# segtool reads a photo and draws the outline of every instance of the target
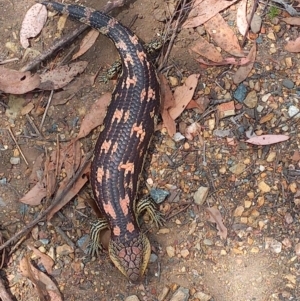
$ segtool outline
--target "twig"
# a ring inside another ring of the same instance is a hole
[[[82,176],[82,173],[88,165],[92,156],[93,152],[90,152],[85,156],[85,160],[68,184],[61,193],[61,194],[55,197],[51,205],[44,211],[40,213],[39,214],[36,219],[32,221],[24,228],[13,236],[0,246],[0,251],[7,247],[8,246],[14,241],[20,237],[25,233],[32,228],[46,216],[52,209],[58,205],[72,187],[75,182],[76,182],[78,178]]]
[[[12,62],[20,60],[17,58],[11,58],[13,59],[9,59],[2,61],[0,61],[0,65],[6,64]]]
[[[50,96],[49,96],[48,100],[47,105],[44,112],[41,123],[39,127],[39,130],[42,131],[42,129],[46,115],[48,111],[49,107],[51,103],[54,91],[55,90],[51,90]]]
[[[35,135],[36,133],[39,137],[43,137],[42,136],[39,130],[36,126],[34,122],[27,113],[26,116],[25,114],[27,120],[30,124],[34,130],[35,131]]]
[[[16,140],[12,131],[10,127],[7,128],[11,136],[17,147],[19,151],[27,166],[29,165],[28,162],[25,157],[19,145]]]
[[[74,251],[76,247],[72,241],[65,233],[60,227],[56,226],[54,227],[56,231],[69,246],[70,246]]]

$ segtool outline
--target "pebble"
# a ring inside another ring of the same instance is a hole
[[[12,157],[10,158],[10,162],[13,166],[14,165],[20,164],[20,157]]]
[[[255,13],[253,16],[250,26],[251,26],[251,29],[253,33],[259,33],[261,28],[262,22],[262,21],[261,17],[257,14]]]
[[[161,203],[168,197],[170,193],[167,191],[162,189],[158,189],[158,188],[156,189],[151,189],[150,192],[151,198],[156,202],[154,203],[159,204]]]
[[[234,216],[237,217],[241,216],[243,214],[244,210],[245,210],[243,206],[239,206],[235,209],[234,214]]]
[[[176,132],[173,137],[173,140],[176,142],[178,142],[184,139],[185,139],[185,135],[184,137],[180,132]]]
[[[265,249],[269,249],[274,253],[279,254],[282,250],[282,243],[272,238],[268,237],[266,237],[265,240]]]
[[[166,249],[167,255],[171,258],[175,256],[175,248],[171,246],[167,246]]]
[[[235,91],[233,95],[234,98],[238,101],[242,103],[244,100],[246,96],[247,92],[247,88],[244,84],[240,84]]]
[[[229,129],[223,130],[217,129],[213,131],[213,135],[217,137],[221,137],[222,138],[230,136],[232,133],[233,132]]]
[[[255,108],[257,105],[258,99],[256,91],[253,90],[249,92],[246,97],[244,101],[244,104],[249,108]]]
[[[139,301],[139,299],[136,295],[133,295],[129,296],[126,298],[125,297],[125,301]]]
[[[300,110],[295,106],[290,106],[288,110],[289,117],[293,117],[294,116],[296,118],[300,118],[300,114],[298,114]],[[296,115],[297,114],[299,115]]]
[[[194,194],[194,200],[197,205],[202,205],[205,201],[207,197],[209,190],[209,188],[207,187],[201,186]]]
[[[260,105],[258,105],[256,109],[258,113],[261,113],[263,111],[264,107]]]
[[[213,241],[209,239],[204,239],[203,241],[204,245],[211,246],[213,245]]]
[[[162,301],[165,300],[166,297],[170,290],[169,287],[165,286],[162,291],[158,296],[158,301]]]
[[[189,289],[181,287],[179,287],[175,292],[171,298],[170,301],[188,301],[189,297]]]
[[[263,95],[261,100],[263,101],[261,102],[267,102],[267,101],[270,97],[272,94],[270,93]]]
[[[149,261],[151,263],[153,263],[157,261],[158,257],[156,254],[152,253],[151,253]]]
[[[207,301],[211,300],[212,296],[206,294],[202,292],[197,292],[192,296],[195,298],[199,300],[200,301]]]
[[[184,258],[188,257],[189,253],[190,252],[186,249],[180,251],[180,255]]]
[[[74,252],[73,249],[73,248],[66,244],[65,244],[61,246],[57,246],[56,250],[56,254],[59,256],[64,256],[70,254]]]
[[[238,163],[228,169],[234,174],[238,175],[240,174],[245,170],[246,166],[246,165],[242,163]]]
[[[288,79],[284,79],[282,82],[282,84],[285,88],[289,89],[293,89],[294,87],[294,85],[293,81],[292,81]]]
[[[268,162],[273,162],[275,159],[277,155],[277,153],[273,151],[271,152],[270,152],[266,160]]]
[[[260,183],[259,181],[258,187],[261,192],[266,193],[270,192],[271,189],[270,186],[263,181],[261,181]]]

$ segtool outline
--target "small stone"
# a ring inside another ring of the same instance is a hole
[[[57,246],[56,251],[57,256],[63,256],[68,255],[74,252],[73,248],[66,244],[65,244],[61,246]]]
[[[175,256],[175,248],[171,246],[167,246],[166,249],[166,251],[169,257],[171,258]]]
[[[300,114],[298,114],[300,110],[296,107],[294,106],[290,106],[288,110],[289,117],[300,118]]]
[[[170,300],[171,301],[188,301],[190,295],[189,294],[189,289],[181,287],[178,288],[178,289],[173,295]]]
[[[269,93],[262,96],[262,102],[267,102],[267,101],[270,97],[270,96],[273,94]]]
[[[219,173],[221,174],[225,174],[226,172],[226,168],[227,167],[223,166],[219,169]]]
[[[249,108],[255,108],[257,105],[258,99],[256,91],[253,90],[251,91],[247,94],[245,101],[244,99],[244,104]]]
[[[295,254],[298,256],[300,256],[300,243],[299,243],[295,245]]]
[[[152,253],[151,253],[149,261],[151,263],[153,263],[157,261],[158,257],[156,254]]]
[[[212,131],[215,127],[215,119],[213,118],[214,119],[209,119],[208,122],[208,126],[209,130],[211,130]]]
[[[213,245],[213,241],[209,239],[204,239],[203,241],[204,245],[211,246]]]
[[[220,252],[220,255],[224,256],[228,254],[227,253],[226,250],[222,249]]]
[[[260,183],[259,181],[258,187],[261,192],[266,193],[270,192],[271,189],[270,186],[263,181],[261,181]]]
[[[10,158],[10,162],[13,166],[14,165],[20,164],[20,157],[12,157]]]
[[[261,113],[263,111],[264,107],[260,105],[258,105],[256,109],[258,113]]]
[[[157,234],[166,234],[170,233],[170,229],[166,228],[162,228],[158,230]]]
[[[269,39],[275,41],[276,39],[275,35],[274,34],[272,31],[270,31],[267,36]]]
[[[293,89],[294,87],[294,82],[289,79],[285,79],[282,81],[282,85],[286,88],[289,89]]]
[[[244,171],[246,167],[246,165],[242,163],[237,163],[237,164],[229,168],[229,169],[233,174],[238,175],[244,172]]]
[[[207,301],[211,300],[212,296],[206,294],[202,292],[197,292],[192,296],[195,298],[199,300],[200,301]]]
[[[293,182],[289,185],[289,188],[292,193],[296,193],[298,188],[297,187],[297,183]]]
[[[282,250],[282,243],[272,238],[268,237],[266,237],[265,240],[265,249],[269,249],[274,253],[279,254]]]
[[[139,299],[136,295],[133,295],[129,296],[126,298],[125,297],[125,301],[139,301]]]
[[[253,33],[259,33],[261,28],[262,22],[262,21],[261,17],[257,14],[255,13],[252,18],[250,26]]]
[[[180,255],[184,258],[185,258],[189,255],[189,251],[186,249],[180,251]]]
[[[206,187],[201,186],[194,194],[194,200],[197,205],[202,205],[205,201],[207,197],[209,190],[209,189],[210,188]]]
[[[273,162],[275,159],[277,155],[277,153],[272,151],[273,152],[270,152],[266,160],[268,162]]]
[[[178,79],[175,77],[171,76],[168,78],[171,86],[173,87],[178,85]]]
[[[258,251],[260,251],[258,247],[253,247],[250,251],[250,252],[256,254],[260,252]]]
[[[242,215],[244,211],[244,207],[243,206],[239,206],[235,209],[234,214],[234,216],[237,217],[242,216]]]
[[[289,224],[293,223],[293,219],[292,215],[288,212],[286,212],[284,217],[287,224]]]
[[[251,201],[247,200],[245,200],[244,203],[245,208],[247,209],[251,207],[252,203]]]
[[[246,96],[247,92],[247,88],[244,84],[240,84],[235,91],[233,95],[234,98],[238,101],[242,103],[244,100]]]
[[[235,115],[235,108],[234,101],[230,101],[230,102],[220,104],[217,108],[220,120],[221,119],[230,116]]]

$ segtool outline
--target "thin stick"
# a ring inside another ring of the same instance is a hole
[[[36,126],[34,122],[27,113],[26,116],[25,114],[27,120],[30,124],[34,130],[36,134],[40,137],[42,137],[42,136],[39,130]]]
[[[58,205],[72,187],[73,185],[82,174],[82,173],[88,165],[92,156],[93,152],[89,152],[85,157],[85,160],[81,166],[78,170],[65,188],[61,193],[61,194],[55,197],[52,204],[44,211],[40,213],[39,214],[36,219],[32,221],[21,230],[14,235],[8,240],[0,246],[0,251],[10,245],[10,244],[32,228],[46,216],[52,209]]]
[[[14,135],[10,127],[7,128],[9,132],[17,147],[19,151],[27,166],[29,165],[28,162],[25,157],[19,145],[16,140]]]
[[[39,130],[42,131],[42,129],[46,115],[52,100],[53,95],[54,91],[55,90],[51,90],[50,96],[49,96],[46,108],[45,107],[45,111],[43,115],[41,123],[39,127]]]
[[[9,59],[2,61],[0,61],[0,65],[7,64],[5,63],[9,63],[20,60],[17,58],[11,58],[13,59]]]

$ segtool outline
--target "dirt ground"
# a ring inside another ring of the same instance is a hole
[[[216,105],[210,105],[202,116],[197,110],[186,110],[176,121],[178,126],[187,125],[199,120],[203,130],[201,139],[174,141],[163,131],[157,131],[148,158],[144,174],[147,183],[170,192],[175,198],[168,198],[160,208],[169,214],[163,229],[144,225],[152,246],[152,256],[144,281],[138,285],[131,285],[113,265],[105,253],[93,260],[80,249],[80,242],[89,232],[89,222],[95,218],[95,214],[88,204],[91,193],[90,185],[86,185],[77,197],[66,205],[50,222],[41,222],[35,227],[40,239],[36,240],[30,234],[13,250],[0,274],[7,288],[16,300],[39,300],[33,283],[21,275],[18,262],[26,255],[33,256],[26,243],[30,241],[45,252],[54,254],[55,264],[51,278],[60,290],[65,300],[123,300],[134,294],[141,300],[186,300],[253,301],[300,300],[300,250],[299,198],[300,172],[299,146],[300,142],[299,119],[290,118],[287,114],[289,107],[293,105],[299,108],[299,55],[287,53],[283,47],[286,38],[298,38],[298,29],[278,23],[283,33],[274,40],[269,39],[267,34],[275,25],[265,16],[263,20],[267,32],[259,36],[263,40],[258,46],[258,55],[254,70],[244,83],[250,91],[257,91],[258,105],[263,106],[263,110],[250,109],[236,101],[236,114],[242,114],[234,121],[228,117],[216,122]],[[48,141],[31,138],[25,116],[10,117],[6,111],[17,103],[24,107],[30,100],[39,101],[39,92],[14,97],[0,93],[0,228],[4,237],[9,238],[37,215],[45,206],[28,207],[18,201],[30,188],[28,179],[34,162],[41,153],[50,153],[54,149],[57,135],[68,139],[78,132],[80,123],[89,108],[102,92],[113,91],[114,81],[104,84],[97,80],[93,86],[81,89],[67,104],[51,107],[44,123],[43,132]],[[201,96],[205,95],[210,99],[232,99],[236,88],[231,79],[232,70],[226,67],[203,68],[189,54],[189,45],[199,37],[198,31],[184,29],[179,32],[169,59],[170,70],[167,75],[180,81],[190,74],[200,73],[200,79],[195,95]],[[19,43],[18,36],[24,14],[35,1],[28,0],[16,1],[0,0],[0,59],[19,58],[18,62],[7,64],[6,68],[21,69],[31,58],[22,59],[24,52]],[[114,10],[113,15],[126,26],[137,16],[131,28],[141,38],[147,42],[163,29],[164,23],[157,20],[158,9],[164,9],[165,1],[136,0],[124,7]],[[100,36],[95,44],[81,59],[90,62],[84,74],[95,74],[111,65],[118,57],[115,47],[107,38]],[[291,137],[288,141],[270,146],[258,147],[245,143],[245,133],[250,127],[265,134],[286,134]],[[32,48],[41,51],[52,45],[56,30],[57,18],[51,17],[47,22],[42,34],[32,42]],[[221,239],[214,223],[209,222],[205,208],[215,206],[219,209],[228,232],[226,240]],[[200,186],[209,187],[209,197],[200,207],[194,203],[193,196]],[[11,164],[11,158],[21,156],[7,129],[10,126],[28,162],[28,167],[21,157],[20,164]],[[82,152],[92,151],[97,136],[96,132],[81,140]],[[99,10],[105,5],[105,0],[79,2]],[[230,137],[223,138],[213,134],[215,129],[231,131]],[[65,236],[75,245],[73,252],[58,251],[58,247],[69,248]],[[234,19],[236,6],[226,11],[226,20]],[[69,49],[65,49],[48,63],[64,58]],[[281,83],[288,78],[295,84],[291,90]],[[75,22],[68,21],[63,33],[77,26]],[[260,118],[271,113],[275,114],[272,119],[262,123]],[[176,298],[178,288],[185,289],[184,297]],[[233,171],[240,163],[245,169],[240,173]],[[288,68],[284,63],[287,57],[294,62]],[[42,116],[33,116],[36,124],[40,123]],[[273,96],[266,101],[262,98],[269,93]],[[164,290],[168,291],[167,298],[160,297]],[[277,49],[273,54],[269,51],[273,46]],[[229,138],[235,141],[232,145]]]

